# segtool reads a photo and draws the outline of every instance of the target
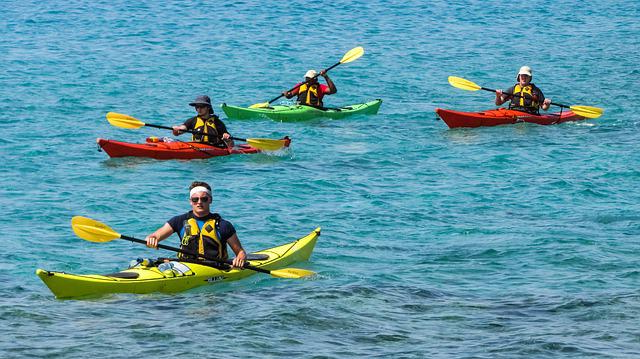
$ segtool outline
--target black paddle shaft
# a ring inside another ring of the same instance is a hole
[[[504,95],[506,95],[519,98],[524,98],[524,96],[519,95],[511,93],[503,92]],[[549,104],[565,108],[570,108],[571,106],[566,105],[552,102]],[[494,89],[487,88],[485,87],[481,87],[481,89],[487,91],[496,93],[495,92],[497,91]]]
[[[222,264],[227,264],[232,265],[232,261],[228,260],[227,261],[205,255],[198,254],[194,252],[188,251],[182,249],[164,245],[158,243],[157,247],[159,248],[176,252],[195,257],[200,257],[210,261],[216,262]],[[243,268],[248,269],[262,273],[271,274],[271,271],[245,264]],[[120,238],[129,241],[146,245],[146,241],[132,237],[121,235],[120,234]]]
[[[173,129],[172,127],[164,126],[160,125],[150,124],[145,123],[145,126],[162,129],[174,130]],[[186,132],[198,135],[203,135],[205,134],[196,131],[190,130],[181,130],[182,132]],[[246,142],[247,140],[246,139],[234,137],[232,135],[231,139],[236,140],[242,141]]]

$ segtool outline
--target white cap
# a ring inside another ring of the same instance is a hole
[[[314,70],[308,70],[305,74],[305,78],[313,78],[317,76],[317,72]]]
[[[528,77],[532,77],[532,71],[530,67],[528,66],[522,66],[519,71],[518,74],[518,76],[524,74],[530,76]]]

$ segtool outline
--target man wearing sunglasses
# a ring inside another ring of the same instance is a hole
[[[192,141],[206,143],[223,148],[232,147],[233,143],[225,125],[218,116],[214,114],[210,99],[207,95],[199,96],[192,102],[188,104],[196,109],[197,115],[189,119],[180,125],[173,126],[173,134],[177,136],[188,130],[196,131],[198,134],[192,134]]]
[[[157,248],[158,243],[177,232],[181,240],[180,249],[224,260],[228,260],[227,243],[235,253],[232,265],[237,268],[242,268],[245,262],[246,254],[239,240],[234,227],[230,222],[221,218],[219,214],[210,212],[210,207],[212,200],[211,188],[207,183],[196,181],[190,185],[190,197],[191,211],[174,217],[157,230],[146,237],[147,247]],[[198,259],[181,253],[177,256],[180,260],[193,261]]]
[[[510,109],[522,111],[533,114],[539,114],[539,107],[546,111],[550,107],[551,99],[545,99],[545,98],[542,92],[535,84],[531,83],[532,77],[532,69],[528,66],[522,66],[519,71],[516,80],[518,81],[515,85],[511,87],[505,92],[501,90],[496,90],[496,95],[495,104],[499,106],[510,100],[509,110]]]

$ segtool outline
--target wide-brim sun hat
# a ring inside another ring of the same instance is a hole
[[[192,102],[188,104],[191,106],[203,105],[211,107],[211,101],[209,97],[205,95],[201,95],[203,96],[199,96]]]
[[[523,66],[519,69],[518,76],[523,74],[525,75],[529,75],[527,76],[532,77],[532,71],[530,67],[528,66]]]

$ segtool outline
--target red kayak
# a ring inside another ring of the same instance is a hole
[[[469,127],[493,126],[523,122],[533,123],[541,125],[550,125],[557,124],[569,121],[576,121],[585,119],[585,117],[579,116],[570,110],[557,113],[553,113],[541,115],[535,115],[524,112],[502,108],[480,112],[462,112],[437,108],[435,111],[438,115],[450,128]]]
[[[252,154],[261,152],[261,150],[246,144],[235,146],[230,149],[224,148],[220,148],[206,144],[195,142],[184,142],[180,141],[168,142],[153,142],[158,139],[147,139],[147,143],[130,143],[99,138],[98,137],[97,142],[99,147],[103,150],[111,157],[127,157],[127,156],[152,158],[161,160],[178,159],[199,159],[236,154]],[[289,141],[287,141],[285,147],[288,147]]]

